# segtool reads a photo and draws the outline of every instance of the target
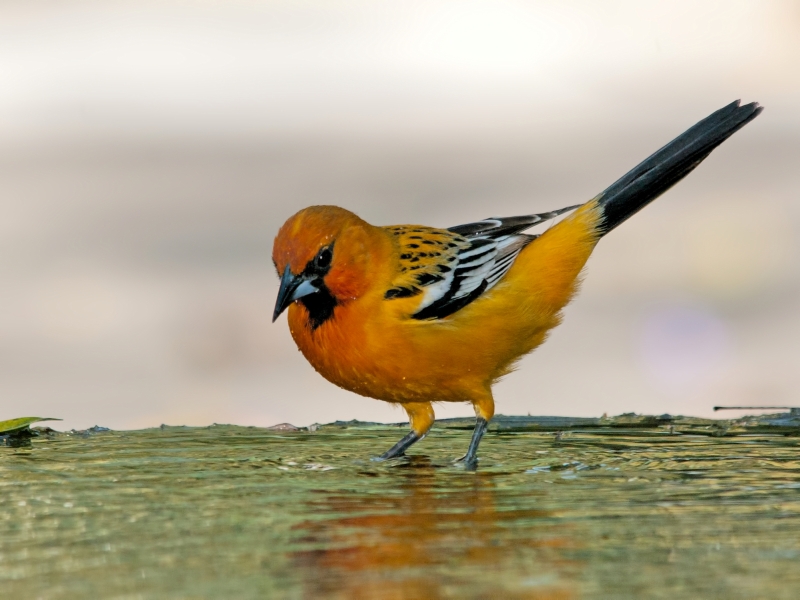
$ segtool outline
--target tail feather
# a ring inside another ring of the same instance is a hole
[[[609,187],[598,198],[598,204],[603,208],[603,219],[599,229],[602,235],[610,231],[651,202],[687,175],[718,146],[734,133],[755,118],[764,109],[755,102],[741,106],[738,100],[714,112],[656,152]]]

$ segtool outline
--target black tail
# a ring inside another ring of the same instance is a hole
[[[719,145],[734,133],[757,116],[763,109],[755,102],[741,107],[738,100],[711,114],[645,160],[604,191],[599,197],[599,204],[605,209],[601,230],[603,234],[613,229],[659,196],[687,175]]]

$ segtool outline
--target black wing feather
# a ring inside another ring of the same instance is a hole
[[[495,239],[499,237],[516,234],[545,221],[552,219],[564,213],[578,208],[580,204],[553,211],[529,215],[512,217],[491,217],[481,221],[451,227],[447,230],[468,238],[487,236]]]

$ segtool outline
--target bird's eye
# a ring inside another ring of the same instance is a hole
[[[332,253],[329,247],[323,247],[315,258],[314,263],[317,268],[321,269],[325,269],[330,266],[332,259]]]

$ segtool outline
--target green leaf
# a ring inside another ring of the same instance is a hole
[[[44,421],[59,421],[63,419],[52,418],[32,417],[23,417],[4,421],[0,421],[0,435],[4,434],[29,427],[33,423]]]

